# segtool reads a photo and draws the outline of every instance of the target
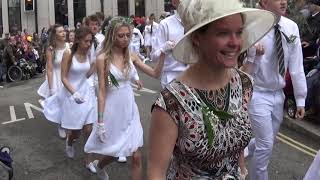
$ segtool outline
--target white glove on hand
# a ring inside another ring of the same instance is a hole
[[[79,94],[81,93],[75,92],[72,96],[72,97],[77,104],[81,104],[85,102],[84,98]]]
[[[106,140],[106,132],[105,128],[104,123],[98,123],[97,128],[97,132],[98,138],[100,141],[100,142],[104,143]]]
[[[167,54],[172,51],[173,47],[174,49],[175,43],[172,41],[166,41],[165,43],[160,50],[165,54]]]

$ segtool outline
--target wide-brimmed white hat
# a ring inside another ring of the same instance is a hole
[[[185,35],[179,41],[176,45],[173,50],[173,55],[175,59],[184,63],[194,63],[198,61],[197,49],[193,47],[191,39],[191,34],[200,28],[214,21],[222,18],[228,16],[236,14],[242,14],[244,18],[244,27],[242,36],[243,38],[243,43],[242,52],[246,50],[258,41],[267,33],[268,33],[275,23],[276,17],[274,14],[268,11],[264,10],[249,8],[244,8],[242,3],[238,0],[180,0],[180,3],[177,9],[183,25],[185,29]]]

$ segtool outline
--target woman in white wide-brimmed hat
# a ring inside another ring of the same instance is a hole
[[[185,29],[185,36],[178,42],[173,51],[174,58],[184,63],[192,64],[186,71],[174,80],[161,92],[152,109],[152,117],[149,141],[148,174],[149,180],[158,179],[173,179],[177,180],[188,179],[240,179],[239,157],[251,138],[252,134],[247,109],[252,92],[252,81],[248,75],[234,68],[237,63],[238,56],[265,35],[274,25],[275,17],[271,12],[255,9],[244,8],[239,0],[181,0],[178,11]]]

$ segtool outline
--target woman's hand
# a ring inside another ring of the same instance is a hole
[[[106,132],[105,127],[103,122],[101,123],[98,122],[97,128],[97,132],[98,138],[100,142],[105,143],[106,141]]]
[[[138,80],[136,80],[135,83],[138,87],[137,86],[137,90],[141,90],[143,86],[143,85],[142,81]]]

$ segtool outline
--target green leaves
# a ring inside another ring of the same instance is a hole
[[[109,83],[112,83],[109,85],[112,85],[116,87],[119,87],[119,83],[118,82],[114,76],[111,72],[110,71],[108,75],[108,79]]]
[[[213,144],[213,139],[215,135],[215,131],[213,130],[213,126],[211,125],[210,118],[208,115],[209,113],[209,109],[205,108],[202,108],[203,118],[204,123],[206,132],[207,134],[209,147],[210,146]]]
[[[202,104],[202,108],[203,119],[205,127],[206,133],[207,133],[208,141],[209,146],[212,146],[214,138],[215,138],[215,130],[217,127],[217,125],[220,120],[224,120],[224,121],[235,117],[234,116],[224,111],[215,110],[212,106],[207,106],[206,104]]]

